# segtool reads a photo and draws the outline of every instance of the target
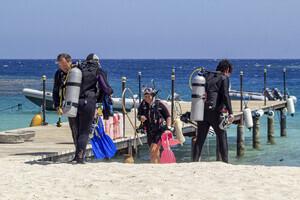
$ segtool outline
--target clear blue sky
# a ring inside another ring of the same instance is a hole
[[[220,58],[224,57],[233,58],[300,58],[300,0],[294,0],[169,0],[37,0],[2,0],[0,10],[0,58],[53,58],[60,52],[68,52],[74,57],[80,58],[84,57],[90,52],[98,53],[103,58]]]

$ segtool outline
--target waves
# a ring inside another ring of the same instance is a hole
[[[42,89],[42,84],[41,80],[37,79],[23,79],[19,77],[17,78],[10,77],[10,78],[0,76],[0,96],[11,95],[17,95],[22,94],[22,91],[25,87],[37,89]],[[52,90],[53,80],[54,79],[50,79],[49,81],[48,79],[46,86],[47,90]]]

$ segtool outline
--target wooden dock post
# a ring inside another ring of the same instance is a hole
[[[280,111],[280,135],[281,137],[285,137],[287,136],[286,123],[286,108],[282,109]]]
[[[285,137],[287,136],[286,125],[286,108],[284,108],[280,110],[280,133],[281,137]],[[283,80],[284,94],[284,98],[283,98],[286,102],[287,97],[286,84],[286,68],[283,68]]]
[[[268,144],[273,144],[271,145],[275,144],[274,137],[274,117],[273,115],[269,115],[268,118],[267,122],[268,124],[267,128],[268,132],[267,130],[268,134],[267,134],[268,136]]]
[[[284,100],[288,99],[285,97],[287,97],[286,84],[286,68],[284,68],[283,71],[283,80],[284,94]]]
[[[264,71],[264,103],[265,107],[267,103],[266,104],[267,98],[266,100],[267,97],[266,96],[267,82],[267,70],[265,66]]]
[[[133,164],[134,162],[132,147],[132,143],[131,140],[128,140],[128,153],[126,154],[124,154],[124,161],[122,162],[129,164]]]
[[[125,137],[125,129],[126,131],[125,127],[126,123],[125,125],[125,112],[123,110],[124,110],[126,109],[122,109],[122,113],[123,117],[123,137]],[[126,85],[126,77],[122,77],[122,94],[124,92]],[[122,106],[125,105],[125,98],[122,100],[123,104]]]
[[[43,95],[42,110],[43,118],[42,125],[47,125],[48,123],[46,121],[46,75],[43,75],[42,78],[43,91]]]
[[[138,96],[139,94],[139,105],[141,102],[141,80],[142,72],[138,72],[138,83],[139,91]]]
[[[254,118],[253,116],[253,141],[252,145],[254,149],[259,149],[260,147],[260,117],[255,116]]]
[[[244,156],[245,147],[244,142],[245,142],[244,137],[244,123],[243,116],[241,116],[241,118],[237,127],[237,157],[239,158]],[[243,71],[240,71],[240,94],[241,98],[240,103],[240,110],[242,113],[243,109],[243,75],[244,77]]]
[[[241,122],[240,122],[237,127],[237,158],[240,158],[244,156],[245,147],[244,142],[245,141],[244,136],[244,126],[242,122]],[[242,119],[240,120],[242,121]]]
[[[173,126],[174,118],[174,100],[175,84],[175,68],[172,68],[171,83],[171,120]]]

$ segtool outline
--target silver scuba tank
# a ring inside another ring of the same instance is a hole
[[[77,116],[78,104],[82,79],[82,73],[80,69],[76,67],[74,67],[69,72],[66,84],[66,91],[63,106],[63,115],[69,117],[75,117]]]
[[[193,78],[192,83],[192,94],[191,113],[191,120],[194,121],[203,121],[204,119],[204,108],[206,96],[205,86],[206,82],[206,80],[202,73],[198,73],[198,75]]]

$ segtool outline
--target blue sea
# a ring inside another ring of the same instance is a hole
[[[22,93],[22,88],[42,89],[42,84],[41,79],[42,75],[46,75],[47,79],[46,86],[48,90],[52,91],[53,81],[53,77],[57,67],[54,60],[0,60],[0,131],[25,127],[28,127],[33,116],[40,111],[39,107],[34,105],[25,98]],[[214,70],[219,60],[210,59],[188,60],[182,59],[178,60],[174,59],[168,60],[153,59],[139,60],[125,59],[123,60],[102,60],[102,66],[108,73],[109,81],[113,87],[115,96],[120,96],[121,92],[121,76],[127,76],[127,86],[131,88],[135,93],[138,93],[138,83],[137,76],[139,71],[142,72],[142,85],[151,86],[154,81],[156,88],[160,89],[159,97],[165,98],[170,94],[171,88],[171,71],[174,66],[176,72],[175,91],[180,94],[183,100],[190,100],[190,90],[188,86],[188,79],[191,72],[197,67],[202,66],[210,70]],[[297,112],[293,118],[289,116],[287,120],[288,131],[288,137],[284,138],[280,138],[278,114],[276,115],[275,136],[276,145],[267,145],[266,125],[267,123],[264,117],[261,122],[261,150],[253,150],[251,143],[252,132],[245,131],[246,143],[246,150],[244,158],[240,159],[236,159],[236,126],[231,126],[228,131],[228,135],[230,148],[230,162],[236,164],[284,165],[289,166],[300,166],[300,147],[299,143],[300,139],[300,116]],[[283,91],[283,80],[282,72],[283,68],[287,68],[287,85],[289,93],[299,98],[300,94],[299,86],[300,84],[300,60],[237,60],[231,60],[234,65],[234,70],[231,79],[231,89],[239,89],[239,74],[240,70],[244,70],[244,89],[248,91],[256,91],[261,92],[263,87],[263,70],[266,66],[268,70],[268,76],[267,83],[270,88],[276,87]],[[177,147],[174,151],[179,162],[190,161],[190,142],[188,138],[187,144],[182,147]],[[211,145],[205,145],[203,152],[203,160],[215,160],[214,137],[210,137],[208,143]],[[46,121],[50,123],[56,123],[57,117],[54,112],[47,112],[47,116]],[[22,110],[16,107],[17,104],[22,104]],[[299,102],[295,108],[299,113]],[[142,148],[147,152],[146,146]],[[142,160],[147,158],[142,156]]]

